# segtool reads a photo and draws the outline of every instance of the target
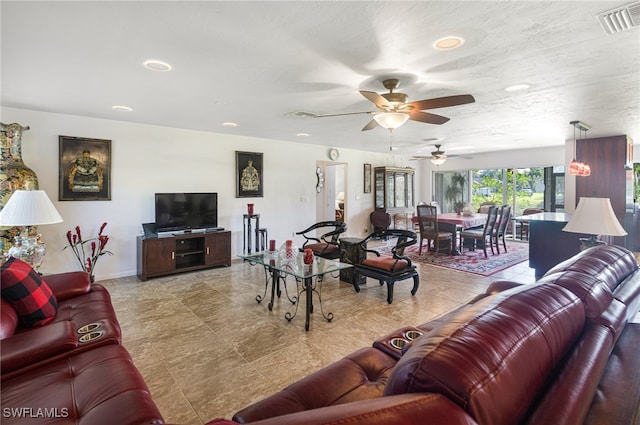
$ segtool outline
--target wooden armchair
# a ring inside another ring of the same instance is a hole
[[[360,245],[362,249],[368,253],[372,253],[376,256],[367,258],[360,264],[355,265],[354,274],[354,288],[356,292],[360,292],[360,288],[358,284],[360,275],[379,280],[381,286],[386,282],[387,288],[387,301],[390,305],[393,300],[393,289],[396,281],[412,278],[414,283],[411,293],[413,296],[417,292],[419,285],[419,276],[415,266],[408,257],[404,256],[404,251],[406,247],[416,244],[417,240],[417,236],[415,232],[409,230],[397,229],[388,229],[378,233],[372,233],[363,240]],[[390,238],[396,238],[396,245],[391,249],[392,256],[382,256],[376,251],[367,249],[366,245],[369,240],[380,235]]]
[[[439,230],[437,218],[437,207],[435,206],[423,204],[424,205],[417,205],[417,217],[420,235],[419,248],[419,254],[422,254],[422,248],[423,240],[426,239],[428,243],[428,248],[430,245],[430,240],[434,241],[436,255],[439,251],[441,241],[448,241],[448,250],[450,254],[452,252],[453,240],[454,236],[452,232],[440,232]]]
[[[344,233],[347,229],[346,223],[339,221],[324,221],[316,223],[304,230],[296,233],[296,235],[301,235],[306,239],[300,250],[308,248],[314,252],[314,255],[329,259],[336,259],[341,257],[338,240],[340,234]],[[332,228],[334,229],[321,235],[320,238],[316,237],[316,230],[323,228]]]

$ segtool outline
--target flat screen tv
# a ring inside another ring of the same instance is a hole
[[[217,193],[155,193],[155,210],[156,232],[173,232],[189,230],[193,230],[217,228],[218,209],[217,198]]]

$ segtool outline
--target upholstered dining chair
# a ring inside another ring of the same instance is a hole
[[[499,216],[496,221],[496,225],[493,232],[493,242],[496,247],[497,253],[500,254],[499,246],[500,239],[504,248],[505,254],[507,251],[506,241],[505,238],[506,230],[511,218],[511,205],[503,205],[500,210]]]
[[[521,222],[519,228],[519,237],[522,241],[526,238],[528,241],[529,237],[529,223],[527,222]],[[544,209],[538,208],[525,208],[522,215],[530,215],[544,212]]]
[[[411,278],[413,279],[413,287],[410,294],[415,295],[419,286],[419,276],[415,266],[408,257],[404,255],[404,249],[417,243],[417,236],[415,232],[409,230],[399,229],[388,229],[381,232],[384,236],[391,240],[395,239],[395,245],[391,250],[391,256],[385,255],[381,255],[378,251],[367,249],[367,243],[370,239],[380,236],[380,234],[372,233],[363,240],[360,244],[361,249],[367,253],[373,253],[373,257],[369,256],[359,264],[354,265],[354,288],[356,292],[360,292],[359,281],[360,276],[370,277],[379,281],[382,286],[385,282],[387,286],[387,301],[390,305],[393,300],[393,291],[395,282]]]
[[[373,233],[379,233],[384,230],[388,229],[391,224],[391,216],[389,213],[382,211],[373,211],[370,215],[370,221],[373,227]]]
[[[427,250],[429,249],[432,239],[434,242],[434,246],[436,254],[439,252],[441,241],[448,241],[448,250],[450,254],[452,252],[453,240],[454,235],[450,232],[440,232],[439,230],[437,218],[437,206],[426,205],[417,205],[417,217],[420,235],[419,246],[419,254],[423,253],[422,252],[423,239],[427,239]]]
[[[474,249],[480,245],[483,249],[485,257],[488,257],[487,252],[487,246],[490,247],[492,254],[495,254],[492,241],[494,228],[496,224],[498,209],[496,206],[491,206],[488,211],[485,225],[480,229],[467,229],[460,232],[460,251],[464,251],[464,243],[466,239],[470,239],[473,243],[472,246]]]
[[[340,234],[344,233],[347,229],[346,223],[339,221],[322,221],[314,224],[306,229],[296,233],[296,235],[301,235],[306,239],[300,250],[308,248],[314,252],[314,255],[329,259],[339,259],[341,255],[338,241]],[[317,237],[317,229],[328,228],[333,229]]]

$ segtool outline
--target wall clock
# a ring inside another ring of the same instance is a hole
[[[319,193],[321,192],[324,186],[324,173],[320,167],[317,167],[316,170],[317,183],[316,184],[316,192]]]
[[[339,153],[338,149],[334,148],[331,148],[328,153],[329,158],[334,161],[338,159],[339,157]]]

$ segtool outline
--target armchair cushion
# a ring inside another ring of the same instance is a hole
[[[310,249],[317,255],[323,254],[327,255],[339,250],[339,246],[327,243],[311,243],[304,246]]]
[[[21,324],[26,327],[40,326],[49,322],[55,318],[57,310],[57,300],[50,288],[37,272],[22,260],[11,257],[1,266],[1,296],[6,299],[17,312]]]
[[[402,270],[407,268],[410,264],[405,260],[399,260],[392,257],[382,256],[381,257],[367,258],[362,263],[363,265],[379,269],[385,270],[390,272]]]

